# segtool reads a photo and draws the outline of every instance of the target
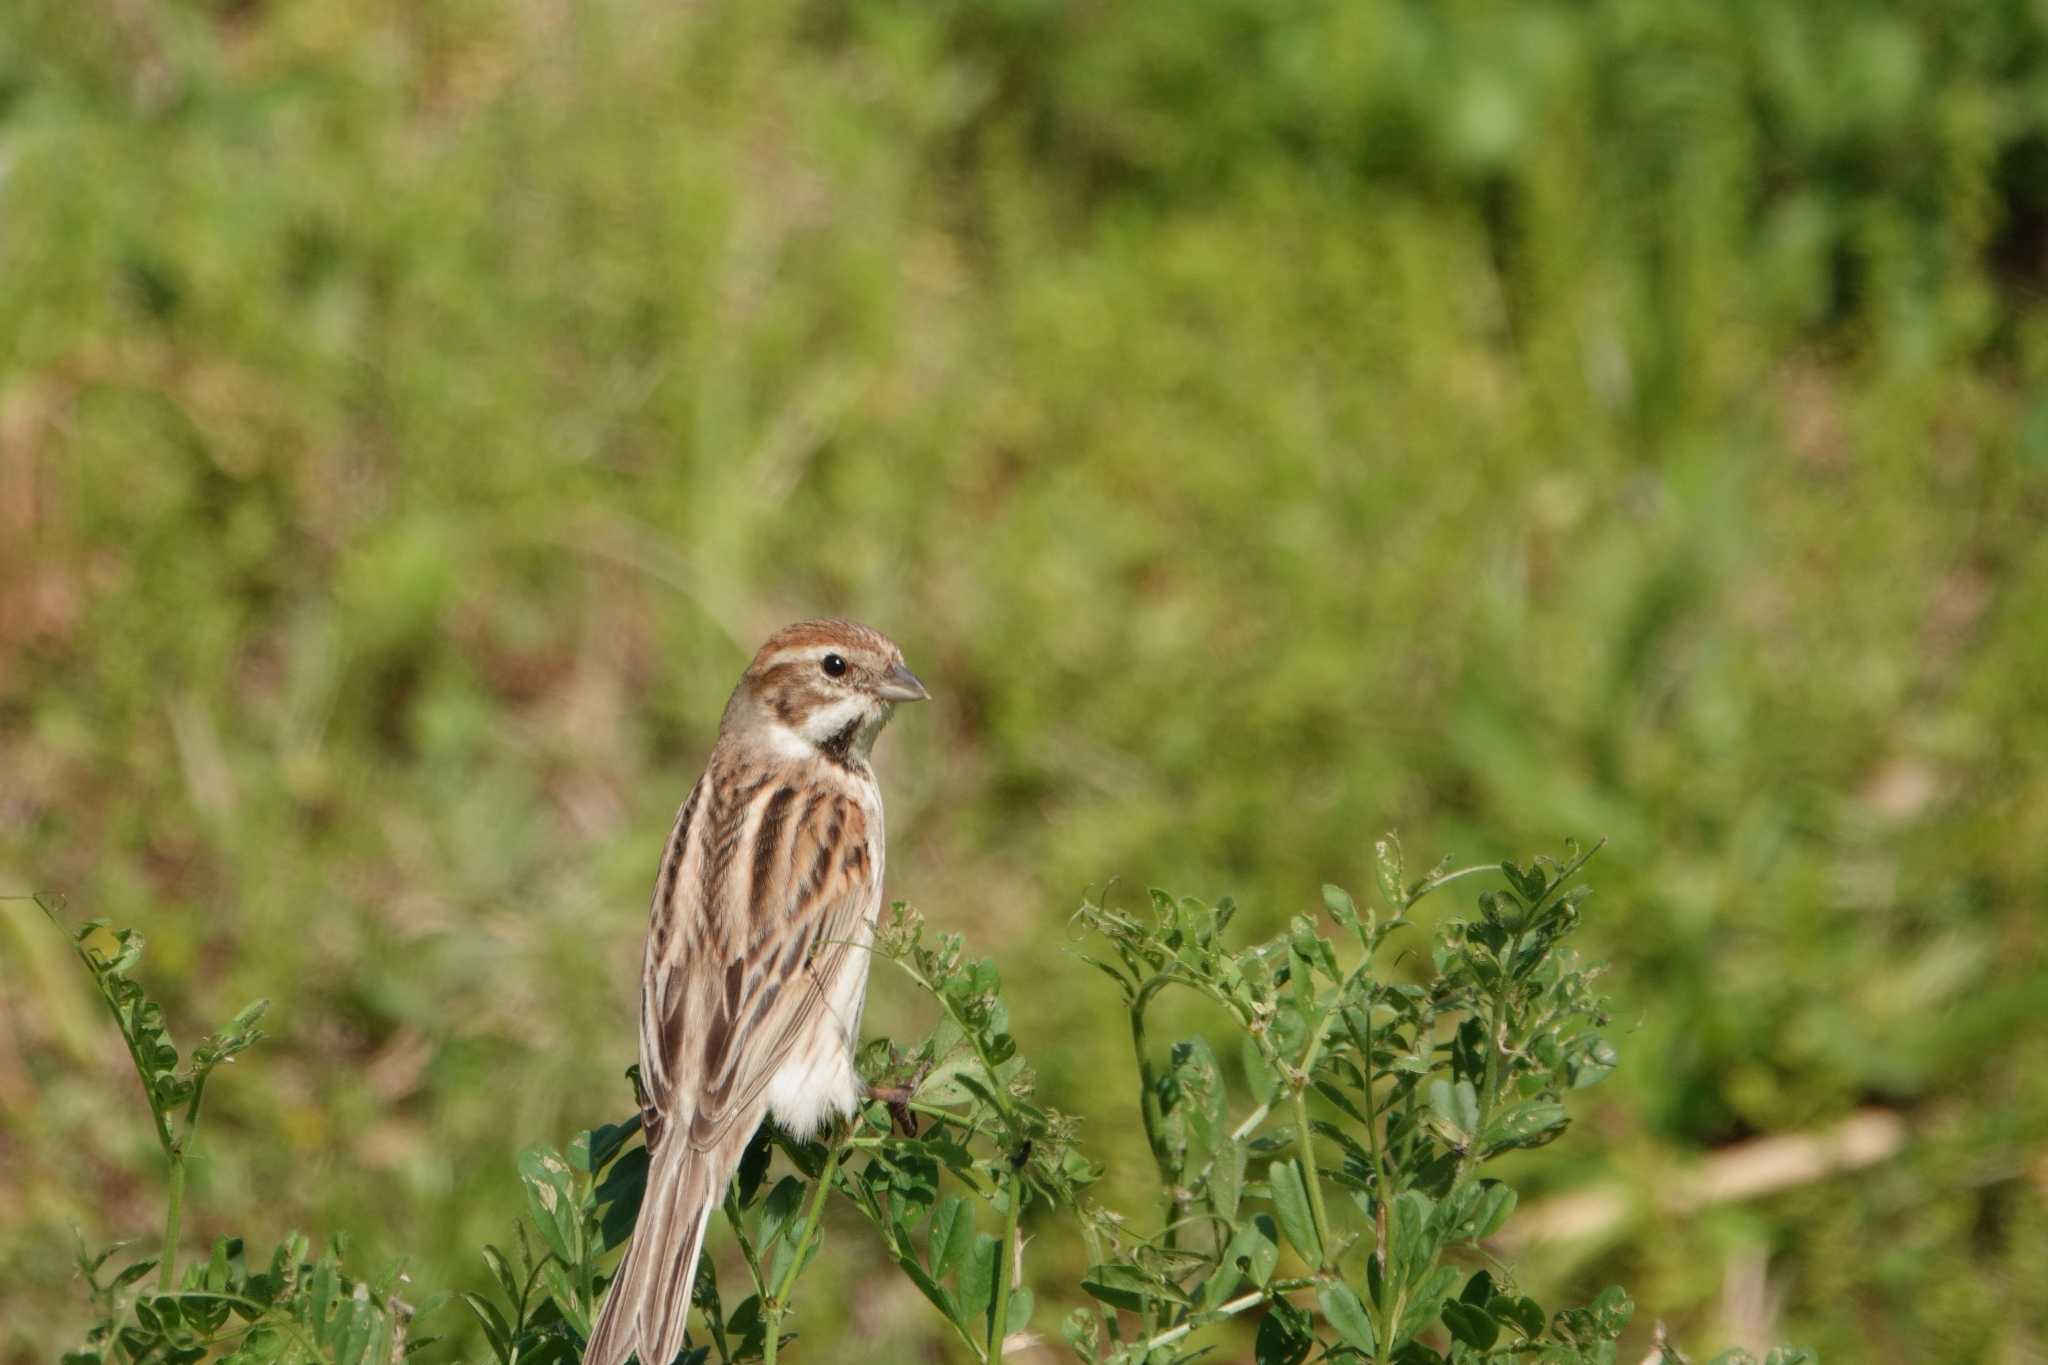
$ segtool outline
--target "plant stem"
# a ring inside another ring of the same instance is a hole
[[[1270,1102],[1261,1102],[1230,1135],[1232,1143],[1241,1142],[1255,1130],[1270,1115]]]
[[[1184,1171],[1173,1159],[1173,1155],[1160,1130],[1163,1119],[1160,1107],[1157,1072],[1150,1057],[1146,1038],[1145,1013],[1152,998],[1172,980],[1171,976],[1161,975],[1154,978],[1138,991],[1129,1008],[1132,1043],[1139,1073],[1141,1119],[1155,1164],[1162,1178],[1163,1198],[1164,1245],[1170,1252],[1178,1247],[1177,1227],[1186,1210],[1188,1199],[1183,1181]]]
[[[996,1078],[997,1064],[991,1060],[986,1050],[981,1033],[962,1017],[949,998],[910,963],[897,959],[895,964],[939,1004],[942,1010],[960,1030],[981,1064],[989,1082],[989,1099],[1008,1132],[1010,1141],[1020,1141],[1026,1136],[1026,1126],[1020,1123],[1007,1102],[1002,1083]]]
[[[1478,1125],[1471,1141],[1459,1159],[1452,1187],[1462,1186],[1480,1160],[1482,1136],[1492,1119],[1502,1081],[1500,1074],[1504,1044],[1501,1036],[1506,1026],[1508,995],[1514,988],[1504,974],[1489,1017],[1485,1062],[1478,1099]],[[1509,941],[1502,961],[1511,962],[1522,946],[1522,935],[1517,935]]]
[[[185,1164],[182,1151],[172,1149],[169,1153],[169,1182],[164,1240],[159,1269],[159,1292],[167,1294],[174,1291],[175,1264],[179,1242],[185,1175]]]
[[[1293,1100],[1297,1129],[1297,1146],[1304,1169],[1303,1173],[1316,1236],[1321,1253],[1320,1268],[1328,1271],[1333,1264],[1329,1219],[1321,1189],[1317,1162],[1313,1151],[1306,1099],[1306,1078],[1293,1089]]]
[[[734,1187],[729,1185],[722,1209],[758,1292],[765,1297],[769,1289],[760,1261],[747,1235]]]
[[[1288,1293],[1312,1287],[1317,1283],[1313,1277],[1276,1281],[1264,1289],[1252,1292],[1226,1302],[1213,1311],[1223,1317],[1233,1316],[1267,1301],[1277,1299]],[[1146,1353],[1184,1338],[1199,1324],[1185,1322],[1146,1340],[1143,1347]]]
[[[1446,885],[1467,876],[1500,871],[1500,864],[1494,863],[1461,868],[1427,880],[1415,888],[1412,893],[1405,897],[1399,910],[1403,914],[1419,900]]]
[[[1024,1191],[1019,1172],[1013,1167],[1009,1187],[1004,1230],[1000,1246],[993,1309],[990,1327],[987,1358],[991,1365],[1001,1365],[1015,1261],[1015,1250],[1019,1218]]]
[[[780,1324],[787,1310],[787,1297],[804,1263],[809,1246],[817,1232],[825,1199],[834,1180],[843,1148],[835,1146],[832,1150],[812,1197],[787,1266],[779,1282],[770,1288],[761,1308],[767,1325],[763,1346],[763,1365],[775,1365],[779,1344]]]
[[[1151,1062],[1147,1045],[1144,1012],[1151,992],[1142,992],[1129,1008],[1131,1038],[1139,1073],[1141,1118],[1155,1163],[1168,1184],[1173,1184],[1178,1176],[1168,1166],[1166,1147],[1158,1132],[1159,1117],[1156,1073]]]

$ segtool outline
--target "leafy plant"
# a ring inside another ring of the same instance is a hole
[[[722,1211],[748,1276],[744,1298],[727,1307],[710,1257],[700,1261],[695,1296],[708,1339],[686,1351],[685,1362],[777,1361],[797,1279],[824,1243],[823,1202],[834,1190],[874,1228],[887,1252],[977,1361],[1001,1361],[1006,1337],[1027,1327],[1036,1309],[1032,1290],[1015,1282],[1019,1218],[1027,1203],[1069,1208],[1100,1171],[1074,1148],[1075,1121],[1036,1103],[1031,1070],[1017,1052],[995,965],[966,957],[959,935],[930,935],[919,916],[898,904],[878,936],[876,949],[940,1006],[940,1021],[915,1047],[875,1038],[861,1050],[861,1066],[879,1095],[830,1142],[797,1143],[765,1125],[745,1154]],[[500,1362],[575,1360],[598,1300],[597,1260],[629,1235],[645,1188],[645,1148],[623,1146],[638,1127],[634,1120],[578,1135],[566,1154],[530,1149],[519,1162],[531,1215],[546,1249],[536,1257],[524,1248],[518,1269],[495,1247],[485,1249],[500,1300],[464,1295]],[[776,1151],[785,1157],[786,1173],[768,1180]]]
[[[241,1363],[317,1360],[349,1365],[369,1360],[398,1361],[432,1339],[407,1339],[412,1309],[393,1292],[403,1276],[395,1269],[373,1283],[351,1279],[342,1269],[347,1239],[338,1235],[323,1254],[313,1256],[305,1236],[288,1234],[261,1268],[252,1271],[242,1237],[219,1237],[207,1258],[177,1273],[184,1195],[206,1087],[214,1072],[258,1042],[268,1001],[253,1001],[181,1061],[161,1008],[133,978],[146,946],[141,933],[93,919],[67,935],[128,1047],[167,1166],[164,1230],[157,1255],[133,1260],[109,1274],[110,1265],[131,1243],[121,1242],[78,1258],[95,1313],[81,1349],[65,1354],[66,1365],[134,1365],[220,1359]],[[62,930],[55,906],[38,897],[37,903]],[[144,1287],[154,1269],[155,1290]]]
[[[1500,1154],[1553,1141],[1568,1123],[1563,1096],[1606,1076],[1616,1057],[1598,1030],[1608,1021],[1589,969],[1562,942],[1576,927],[1585,890],[1566,886],[1589,856],[1498,866],[1507,886],[1479,897],[1480,919],[1446,922],[1432,945],[1433,978],[1417,984],[1377,974],[1383,949],[1421,899],[1456,880],[1496,868],[1444,868],[1407,883],[1397,842],[1376,848],[1383,916],[1335,886],[1324,887],[1324,909],[1341,936],[1336,942],[1306,915],[1273,940],[1240,950],[1226,941],[1235,908],[1153,894],[1149,918],[1087,904],[1078,917],[1111,951],[1089,959],[1123,994],[1141,1074],[1140,1110],[1162,1188],[1156,1232],[1134,1235],[1127,1220],[1095,1217],[1110,1252],[1083,1283],[1099,1307],[1070,1316],[1066,1335],[1086,1359],[1122,1362],[1194,1359],[1194,1333],[1240,1313],[1263,1311],[1255,1348],[1260,1362],[1342,1359],[1412,1362],[1530,1356],[1540,1360],[1606,1362],[1634,1307],[1618,1288],[1587,1305],[1547,1315],[1497,1262],[1469,1271],[1455,1260],[1493,1261],[1483,1246],[1514,1211],[1514,1189],[1480,1172]],[[1204,1037],[1179,1040],[1161,1058],[1148,1036],[1148,1011],[1172,987],[1192,991],[1216,1005],[1235,1030],[1250,1111],[1235,1122],[1223,1065]],[[1125,1333],[1113,1309],[1134,1315],[1136,1332]],[[1441,1349],[1422,1340],[1440,1327],[1450,1341]]]
[[[722,1210],[746,1277],[729,1306],[713,1257],[701,1260],[693,1295],[702,1326],[681,1365],[779,1360],[798,1282],[825,1242],[824,1208],[835,1195],[856,1212],[973,1360],[995,1365],[1039,1310],[1021,1267],[1020,1216],[1032,1204],[1070,1229],[1089,1259],[1061,1333],[1077,1356],[1096,1365],[1182,1365],[1249,1323],[1258,1365],[1353,1361],[1389,1365],[1464,1365],[1491,1360],[1610,1365],[1635,1306],[1619,1287],[1551,1312],[1526,1293],[1491,1241],[1516,1208],[1516,1191],[1488,1169],[1503,1154],[1552,1142],[1568,1127],[1567,1097],[1614,1070],[1598,971],[1568,946],[1588,890],[1573,882],[1592,854],[1408,875],[1392,837],[1376,846],[1378,906],[1326,885],[1322,918],[1298,915],[1279,936],[1243,947],[1231,939],[1235,908],[1154,892],[1144,913],[1088,901],[1074,918],[1089,940],[1079,958],[1111,980],[1124,1005],[1139,1073],[1138,1113],[1156,1173],[1157,1199],[1142,1216],[1115,1211],[1090,1196],[1103,1170],[1078,1149],[1076,1120],[1044,1105],[1012,1031],[998,968],[896,904],[874,947],[938,1007],[934,1028],[913,1046],[875,1038],[859,1054],[874,1098],[827,1140],[799,1143],[765,1125],[745,1153]],[[258,1001],[180,1063],[160,1011],[130,977],[143,952],[139,934],[92,922],[73,941],[129,1045],[171,1170],[163,1252],[100,1280],[118,1246],[81,1260],[98,1315],[78,1362],[400,1359],[424,1343],[405,1339],[411,1311],[392,1295],[396,1274],[367,1285],[343,1275],[341,1243],[315,1261],[295,1235],[251,1274],[240,1239],[223,1239],[179,1280],[174,1265],[185,1168],[208,1076],[260,1038]],[[565,1152],[533,1147],[518,1162],[535,1237],[521,1224],[514,1253],[484,1247],[493,1292],[461,1295],[500,1365],[574,1365],[605,1291],[604,1259],[631,1234],[649,1167],[635,1119],[579,1134]],[[1422,980],[1406,980],[1388,951],[1419,901],[1464,878],[1497,873],[1504,883],[1435,931]],[[1231,1037],[1223,1048],[1201,1033],[1159,1047],[1151,1036],[1153,1008],[1176,988],[1208,1003]],[[1766,1365],[1797,1365],[1808,1353],[1779,1350]],[[156,1293],[132,1289],[156,1268]]]
[[[1257,1318],[1253,1349],[1260,1365],[1316,1361],[1467,1362],[1508,1359],[1607,1365],[1635,1306],[1619,1287],[1551,1313],[1524,1292],[1488,1242],[1514,1212],[1516,1191],[1486,1170],[1502,1154],[1554,1141],[1568,1126],[1567,1095],[1602,1080],[1617,1064],[1594,968],[1567,946],[1588,891],[1571,883],[1592,854],[1434,872],[1408,882],[1397,842],[1376,846],[1380,908],[1362,908],[1340,887],[1323,889],[1327,925],[1302,915],[1275,939],[1239,948],[1228,938],[1236,909],[1153,892],[1148,914],[1085,903],[1075,918],[1097,946],[1080,957],[1113,981],[1125,1004],[1140,1077],[1138,1108],[1157,1172],[1158,1204],[1141,1220],[1088,1199],[1101,1169],[1077,1149],[1075,1121],[1041,1105],[1012,1033],[997,968],[897,904],[875,948],[939,1006],[937,1026],[913,1047],[875,1038],[861,1050],[863,1073],[923,1131],[907,1136],[878,1100],[831,1142],[795,1144],[766,1126],[749,1149],[723,1210],[748,1275],[744,1298],[727,1310],[709,1257],[694,1289],[706,1336],[685,1353],[686,1362],[776,1361],[795,1283],[823,1241],[822,1205],[835,1190],[874,1229],[886,1251],[977,1361],[1000,1361],[1006,1337],[1031,1323],[1038,1305],[1016,1271],[1018,1214],[1030,1202],[1068,1217],[1090,1263],[1061,1332],[1080,1359],[1105,1365],[1175,1365],[1209,1352],[1234,1320]],[[536,1149],[520,1161],[532,1215],[547,1251],[514,1268],[494,1247],[486,1252],[505,1307],[466,1295],[500,1361],[574,1359],[601,1291],[597,1259],[628,1236],[644,1186],[645,1151],[625,1148],[631,1123],[580,1135],[566,1156]],[[1385,952],[1418,901],[1461,879],[1494,872],[1506,883],[1479,896],[1477,918],[1448,920],[1434,935],[1425,981],[1399,980]],[[1151,1008],[1172,987],[1206,998],[1232,1030],[1233,1068],[1204,1035],[1157,1047],[1148,1032]],[[788,1171],[770,1183],[777,1148]],[[1811,1358],[1781,1351],[1771,1365]]]

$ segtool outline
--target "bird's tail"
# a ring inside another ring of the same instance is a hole
[[[696,1268],[708,1219],[721,1200],[735,1163],[721,1152],[692,1149],[682,1133],[672,1132],[667,1147],[653,1158],[637,1223],[585,1348],[583,1365],[623,1365],[636,1351],[642,1365],[670,1365],[684,1344]]]

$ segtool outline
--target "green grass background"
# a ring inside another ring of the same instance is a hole
[[[416,1294],[483,1284],[477,1244],[506,1239],[519,1206],[513,1154],[622,1112],[644,903],[661,840],[743,661],[785,619],[844,611],[892,632],[937,699],[900,717],[878,752],[891,818],[891,890],[1000,958],[1049,1102],[1083,1114],[1122,1191],[1142,1173],[1125,1044],[1109,997],[1067,956],[1066,917],[1088,885],[1235,896],[1265,929],[1316,903],[1324,879],[1366,887],[1371,839],[1394,826],[1417,859],[1487,860],[1604,834],[1587,946],[1610,960],[1623,1068],[1523,1170],[1526,1198],[1620,1180],[1637,1212],[1603,1237],[1532,1258],[1531,1281],[1578,1294],[1617,1280],[1694,1350],[1792,1338],[1836,1361],[2048,1360],[2048,12],[2035,3],[1622,0],[1495,5],[1469,0],[672,4],[654,0],[12,0],[0,8],[0,891],[63,891],[73,913],[140,925],[181,1038],[266,994],[278,1038],[219,1079],[187,1222],[193,1237],[347,1231],[363,1266],[409,1255]],[[73,1241],[155,1236],[158,1162],[115,1039],[32,906],[0,906],[0,1361],[48,1360],[84,1319]],[[1714,1147],[1824,1127],[1869,1104],[1906,1116],[1907,1150],[1868,1172],[1682,1218],[1656,1214],[1652,1195]],[[844,1228],[797,1311],[805,1360],[945,1359],[935,1322]],[[1078,1251],[1049,1231],[1030,1250],[1042,1306],[1070,1301]],[[877,979],[871,1028],[922,1026],[902,983]]]

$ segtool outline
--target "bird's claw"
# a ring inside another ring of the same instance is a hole
[[[892,1128],[906,1137],[915,1137],[920,1129],[915,1113],[907,1106],[915,1091],[914,1086],[869,1086],[867,1092],[868,1099],[883,1103],[891,1116]]]
[[[891,1086],[867,1086],[867,1095],[869,1099],[883,1103],[890,1114],[893,1128],[907,1138],[915,1138],[919,1131],[919,1122],[909,1103],[931,1068],[931,1064],[927,1062],[920,1065],[907,1084]]]

